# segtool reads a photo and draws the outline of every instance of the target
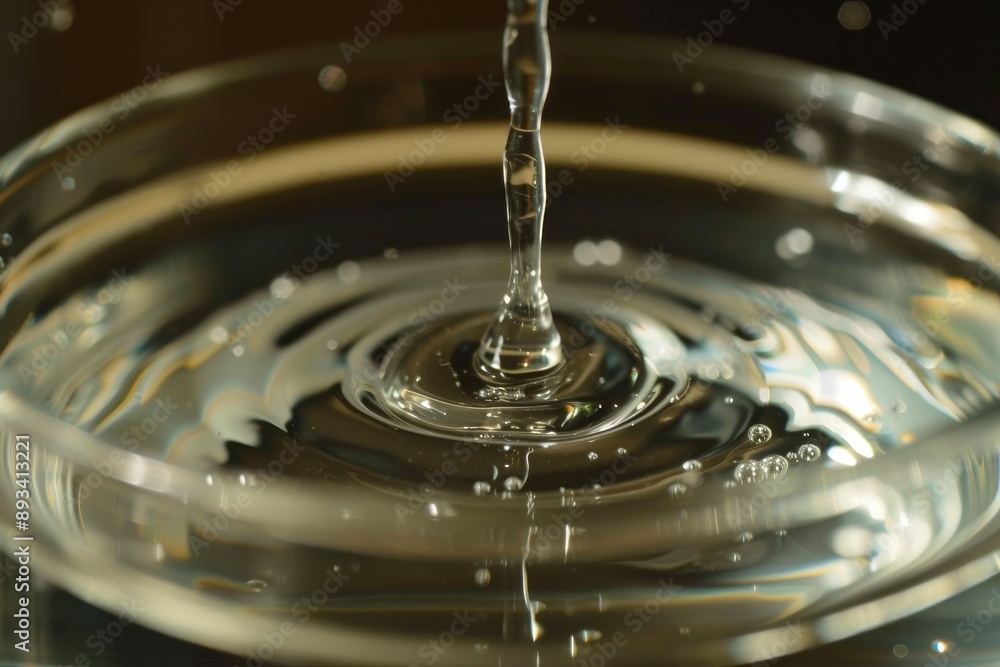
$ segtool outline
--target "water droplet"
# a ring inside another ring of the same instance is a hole
[[[485,568],[481,568],[476,571],[474,577],[475,582],[477,586],[481,587],[485,587],[490,583],[491,579],[491,573],[489,569]]]
[[[475,495],[479,496],[483,496],[490,493],[492,489],[491,484],[485,481],[479,481],[474,483],[473,487],[473,491]]]
[[[771,455],[764,458],[760,463],[761,470],[764,476],[771,479],[779,478],[787,472],[789,464],[786,458],[780,455]]]
[[[679,483],[674,483],[668,487],[668,492],[671,497],[676,499],[684,497],[688,492],[688,488],[686,485]]]
[[[679,633],[682,635],[689,635],[690,633],[690,628],[685,626],[681,626],[679,629]]]
[[[335,340],[329,340],[326,344],[326,346],[329,351],[333,351],[337,349],[338,345],[337,341]]]
[[[692,86],[692,90],[695,95],[700,95],[704,93],[706,89],[705,84],[701,81],[696,81]]]
[[[785,456],[788,461],[791,462],[797,462],[799,459],[799,455],[795,452],[787,452]]]
[[[812,234],[806,230],[801,228],[795,228],[778,238],[775,245],[775,250],[779,257],[787,261],[791,261],[810,253],[814,244],[814,240]]]
[[[734,403],[734,401],[733,397],[726,397],[724,400],[724,402],[728,405],[730,405]]]
[[[742,532],[737,537],[737,541],[741,543],[749,543],[754,539],[754,535],[750,532]]]
[[[758,480],[760,475],[759,467],[756,461],[743,461],[737,465],[734,471],[734,476],[736,480],[742,484],[753,482]]]
[[[730,561],[734,563],[738,563],[742,560],[740,554],[733,552],[728,557]]]
[[[692,472],[696,472],[702,470],[702,465],[700,461],[696,460],[688,460],[683,463],[682,467],[685,471]]]
[[[769,441],[772,435],[771,429],[765,425],[761,424],[755,424],[748,429],[748,438],[756,444],[763,444]]]
[[[892,401],[890,407],[895,413],[900,414],[905,413],[908,407],[906,403],[900,399]]]
[[[893,649],[893,654],[897,657],[901,658],[905,658],[908,654],[908,650],[907,646],[901,644],[897,644]]]
[[[489,647],[489,645],[485,643],[477,643],[475,646],[475,650],[479,653],[483,653],[487,651]]]
[[[597,461],[598,457],[597,453],[595,452],[591,452],[587,454],[587,459],[592,462]]]
[[[782,530],[775,531],[774,535],[777,537],[783,537],[787,536],[787,530],[782,529]]]
[[[523,486],[523,480],[516,476],[512,476],[505,479],[503,485],[505,490],[510,491],[516,491],[520,490]]]
[[[336,273],[339,279],[346,283],[352,283],[358,280],[361,275],[361,269],[359,265],[352,261],[348,261],[338,266]]]
[[[603,633],[599,630],[593,629],[585,629],[580,631],[575,635],[578,641],[585,644],[598,641],[603,637]]]
[[[3,232],[5,233],[0,234],[0,247],[9,247],[13,242],[13,237],[9,233]]]
[[[626,448],[622,447],[620,447],[616,450],[616,454],[619,456],[624,456],[628,453],[627,452]]]
[[[327,92],[337,92],[341,90],[345,87],[347,80],[346,72],[340,67],[333,65],[328,65],[321,70],[318,76],[318,81],[322,89]]]
[[[863,422],[876,431],[882,430],[881,429],[883,421],[881,414],[877,413],[872,413],[863,417]]]
[[[260,592],[267,588],[267,582],[257,579],[251,579],[246,582],[246,586],[254,592]]]
[[[946,640],[940,639],[935,639],[931,644],[931,649],[935,652],[939,654],[943,654],[950,650],[952,646],[950,642]]]
[[[811,462],[817,460],[821,454],[819,447],[811,443],[806,443],[799,448],[798,455],[800,459],[806,462]]]
[[[399,258],[399,250],[394,247],[388,247],[383,250],[383,257],[387,259],[393,260]]]
[[[72,177],[68,177],[62,180],[61,185],[62,189],[67,192],[73,191],[76,187],[76,181]]]

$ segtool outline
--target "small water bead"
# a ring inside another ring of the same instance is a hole
[[[702,465],[700,461],[696,460],[687,460],[682,465],[683,470],[690,472],[698,472],[702,470]]]
[[[931,644],[931,650],[938,654],[942,654],[948,652],[952,648],[952,644],[948,641],[943,639],[935,639]]]
[[[896,644],[893,649],[893,653],[896,657],[901,658],[905,658],[908,654],[908,647],[902,644]]]
[[[744,544],[751,542],[754,538],[754,535],[750,532],[742,532],[737,537],[737,541]]]
[[[617,456],[625,456],[627,453],[627,449],[623,447],[619,447],[616,451]]]
[[[13,238],[11,234],[5,232],[0,234],[0,247],[9,247],[13,242]]]
[[[490,483],[485,481],[479,481],[474,483],[473,487],[473,491],[476,496],[483,496],[488,494],[491,492],[492,488]]]
[[[787,536],[788,533],[787,530],[782,529],[782,530],[775,531],[774,535],[779,538]]]
[[[688,488],[686,485],[679,483],[674,483],[668,487],[668,493],[672,498],[677,499],[684,497],[688,494]]]
[[[691,631],[689,627],[685,626],[681,626],[679,629],[679,633],[682,635],[689,635]]]
[[[747,434],[749,439],[756,444],[763,444],[769,441],[772,436],[772,431],[768,426],[761,424],[755,424],[750,427]]]
[[[346,72],[340,67],[333,65],[328,65],[321,70],[318,76],[318,81],[322,89],[327,92],[337,92],[341,90],[345,87],[347,80]]]
[[[890,407],[895,413],[900,414],[905,413],[907,409],[907,405],[902,399],[898,399],[893,401],[890,405]]]
[[[474,579],[476,585],[480,587],[484,587],[488,586],[491,580],[491,573],[489,569],[485,568],[480,568],[475,572]]]
[[[788,460],[784,457],[780,455],[771,455],[766,457],[761,461],[760,466],[762,472],[765,477],[772,479],[779,478],[787,472],[789,465]]]
[[[399,258],[399,250],[394,247],[388,247],[383,250],[383,257],[386,259],[394,260]]]
[[[597,461],[598,459],[598,454],[595,452],[591,452],[587,454],[587,459],[592,462]]]
[[[475,644],[475,649],[477,653],[485,653],[489,649],[489,645],[483,642]]]
[[[744,484],[754,482],[759,480],[761,475],[759,465],[756,461],[749,460],[739,463],[734,470],[734,477],[739,483]]]
[[[503,485],[505,490],[510,491],[516,491],[520,490],[523,486],[523,480],[516,476],[512,476],[505,479]]]
[[[798,451],[798,456],[802,461],[809,462],[817,460],[821,455],[821,450],[814,444],[808,443],[801,446]]]

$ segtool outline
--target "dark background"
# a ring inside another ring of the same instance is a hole
[[[355,27],[370,20],[369,11],[384,7],[387,0],[101,0],[0,0],[0,154],[73,111],[139,84],[147,65],[158,65],[173,74],[193,67],[301,44],[350,38]],[[1000,4],[989,0],[867,0],[873,18],[866,28],[854,32],[843,27],[836,17],[842,0],[750,0],[750,5],[717,41],[798,58],[871,78],[909,91],[965,113],[996,127],[1000,126]],[[715,19],[724,8],[736,8],[732,0],[551,0],[556,10],[561,2],[580,4],[560,27],[599,31],[628,31],[684,37],[703,31],[702,21]],[[438,30],[495,27],[499,37],[505,13],[504,0],[401,0],[406,8],[383,34],[387,36]],[[74,12],[72,26],[61,32],[46,27],[14,53],[9,34],[22,31],[22,19],[39,11],[39,2],[64,3]],[[894,5],[907,5],[913,15],[886,39],[877,22],[890,20]],[[238,3],[232,10],[219,15],[218,3]]]

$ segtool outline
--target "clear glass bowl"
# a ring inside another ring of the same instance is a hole
[[[69,396],[53,401],[44,377],[58,373],[64,357],[101,345],[100,326],[52,340],[35,367],[0,357],[0,426],[11,453],[17,433],[31,436],[32,563],[44,576],[91,603],[110,609],[140,599],[143,625],[218,649],[294,663],[362,665],[431,664],[421,651],[467,609],[479,613],[435,664],[570,664],[595,658],[614,632],[585,635],[582,629],[619,626],[635,606],[656,607],[652,628],[616,648],[616,664],[733,664],[828,643],[898,619],[977,584],[997,571],[997,462],[1000,415],[987,401],[950,429],[915,433],[913,442],[847,468],[810,467],[770,485],[735,487],[712,477],[680,503],[655,480],[611,492],[579,494],[572,549],[524,550],[566,507],[546,495],[490,504],[470,494],[441,494],[436,510],[398,519],[401,495],[358,478],[355,486],[331,488],[290,462],[270,479],[255,466],[208,475],[95,433]],[[198,295],[169,321],[178,328],[268,283],[323,237],[341,244],[335,263],[397,251],[503,241],[500,157],[508,121],[495,32],[375,41],[349,63],[335,44],[176,75],[154,84],[126,111],[119,100],[94,106],[52,128],[0,161],[0,233],[10,234],[0,289],[0,310],[7,339],[37,334],[45,313],[104,283],[115,267],[147,267]],[[841,281],[853,299],[878,304],[892,287],[865,266],[916,256],[948,277],[972,275],[1000,249],[1000,168],[997,135],[977,122],[860,78],[716,45],[679,73],[671,55],[683,46],[663,39],[559,33],[553,36],[554,76],[543,133],[551,181],[546,243],[557,245],[612,232],[640,248],[651,246],[836,303],[831,281]],[[759,261],[788,230],[808,226],[816,255],[859,259],[851,276],[778,261]],[[730,550],[740,534],[768,535],[737,552],[740,561],[696,575],[676,568],[695,549]],[[791,561],[774,558],[777,540],[788,538],[803,549],[831,553],[828,564],[785,578]],[[864,515],[865,540],[891,542],[881,562],[845,555],[843,528],[857,528]],[[135,323],[159,317],[157,284],[140,281],[126,304]],[[988,323],[965,346],[986,369],[1000,363],[1000,345]],[[585,578],[647,553],[646,578],[622,576],[594,589]],[[471,585],[483,561],[499,564],[501,589]],[[316,77],[329,64],[344,68],[346,86],[324,91]],[[14,498],[15,461],[9,456],[0,485],[3,498]],[[163,259],[180,247],[199,249],[183,270]],[[13,505],[3,502],[0,526],[15,534]],[[713,585],[742,587],[743,594],[712,600]],[[212,542],[208,558],[195,558],[192,536]],[[403,571],[413,573],[408,590],[385,586]],[[168,326],[148,333],[151,350],[171,334]],[[981,298],[995,299],[996,285],[984,279]],[[904,181],[907,191],[884,195],[893,181]],[[188,405],[197,420],[210,419],[200,405]],[[450,578],[467,570],[467,589]],[[788,623],[802,630],[790,642]],[[753,236],[734,234],[752,223]]]

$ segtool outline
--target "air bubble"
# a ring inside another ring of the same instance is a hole
[[[318,81],[322,89],[327,92],[337,92],[341,90],[345,87],[347,80],[347,76],[345,70],[340,67],[333,65],[328,65],[321,70],[318,76]]]
[[[260,592],[267,588],[267,582],[257,579],[251,579],[246,582],[246,586],[254,592]]]
[[[737,536],[737,541],[744,544],[751,542],[754,538],[754,535],[750,532],[743,532]]]
[[[743,484],[750,483],[758,480],[760,475],[759,467],[756,461],[743,461],[736,466],[734,473],[735,480]]]
[[[890,408],[897,414],[901,414],[906,412],[908,406],[902,399],[896,399],[890,404]]]
[[[587,459],[592,462],[597,461],[598,459],[598,454],[595,452],[591,452],[587,454]]]
[[[676,499],[684,497],[688,492],[688,488],[686,485],[679,483],[674,483],[668,487],[668,492],[671,497]]]
[[[624,456],[628,453],[627,452],[626,448],[622,447],[619,447],[616,451],[617,455],[620,456]]]
[[[584,644],[598,641],[603,638],[603,633],[599,630],[593,629],[584,629],[576,633],[576,640]]]
[[[808,443],[801,446],[798,451],[798,457],[805,462],[811,462],[816,460],[820,457],[821,453],[820,449],[814,444]]]
[[[0,234],[0,247],[9,247],[13,242],[13,238],[10,233],[3,232],[5,233]]]
[[[702,465],[700,461],[696,460],[687,460],[682,465],[683,470],[690,472],[698,472],[702,470]]]
[[[516,476],[512,476],[505,479],[503,485],[505,490],[510,491],[516,491],[520,490],[523,486],[523,480]]]
[[[485,568],[481,568],[475,571],[474,579],[477,586],[481,587],[485,587],[491,582],[491,573],[489,569]]]
[[[747,434],[749,439],[756,444],[763,444],[769,441],[772,435],[771,429],[765,425],[761,424],[755,424],[750,427]]]
[[[760,466],[762,472],[765,477],[772,479],[779,478],[787,472],[789,465],[788,460],[784,457],[780,455],[771,455],[766,457],[761,461]]]
[[[483,496],[490,493],[492,489],[491,484],[485,481],[476,481],[473,486],[473,491],[475,495],[479,496]]]

